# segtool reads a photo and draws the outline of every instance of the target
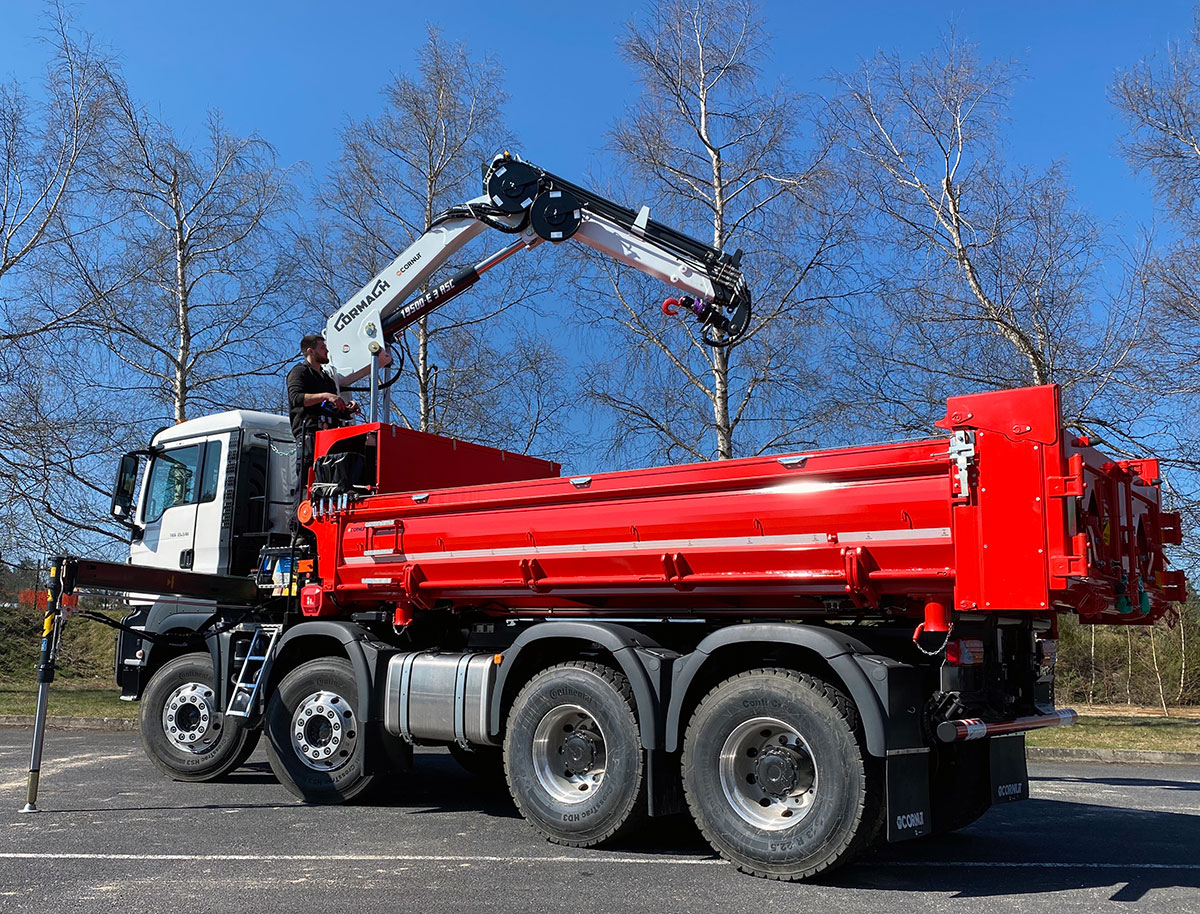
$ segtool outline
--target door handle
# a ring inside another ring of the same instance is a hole
[[[182,550],[180,556],[180,569],[189,569],[193,567],[194,563],[194,549]]]

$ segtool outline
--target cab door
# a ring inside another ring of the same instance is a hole
[[[223,451],[227,435],[210,438],[201,438],[170,443],[154,455],[146,471],[141,502],[136,520],[143,529],[141,540],[131,546],[131,560],[134,565],[201,571],[216,571],[221,535],[219,487],[224,475]]]

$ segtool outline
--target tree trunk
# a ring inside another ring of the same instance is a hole
[[[421,432],[431,432],[432,414],[432,389],[429,369],[428,346],[429,335],[428,330],[428,317],[421,317],[417,323],[417,374],[419,417],[418,427]]]
[[[1096,663],[1095,650],[1096,652],[1096,627],[1094,624],[1090,626],[1090,656],[1089,661],[1090,673],[1087,703],[1090,705],[1094,703],[1095,697]]]
[[[714,381],[713,392],[714,426],[717,438],[717,456],[719,460],[733,459],[733,429],[731,424],[729,403],[730,399],[729,350],[725,348],[713,349],[711,362]],[[708,149],[712,168],[713,212],[713,246],[719,250],[723,250],[725,239],[724,219],[726,203],[721,152],[710,140],[708,119],[709,115],[706,83],[707,73],[702,69],[700,76],[699,95],[700,105],[699,136]]]
[[[172,189],[171,198],[176,220],[174,231],[176,269],[175,273],[178,332],[178,342],[174,378],[175,422],[184,422],[187,417],[188,379],[188,365],[191,354],[190,349],[191,339],[187,276],[187,248],[186,227],[182,210],[182,203],[176,187]],[[173,179],[177,186],[178,176]]]
[[[1185,632],[1186,624],[1186,606],[1184,611],[1179,613],[1180,643],[1181,641],[1181,665],[1178,690],[1176,698],[1176,704],[1183,704],[1186,679],[1186,675],[1187,645]]]
[[[1127,641],[1127,681],[1126,696],[1128,705],[1132,705],[1133,648],[1132,635],[1132,630],[1126,625]]]
[[[1149,629],[1153,667],[1156,677],[1161,706],[1164,717],[1169,717],[1169,713],[1166,700],[1162,675],[1157,655],[1155,633],[1153,624]]]

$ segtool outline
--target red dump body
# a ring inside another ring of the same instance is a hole
[[[1049,386],[952,398],[940,437],[917,441],[561,478],[556,464],[385,425],[369,424],[318,434],[316,456],[352,450],[363,454],[368,469],[354,496],[317,502],[309,525],[317,535],[321,586],[306,593],[305,614],[328,617],[384,606],[402,623],[416,609],[443,602],[504,613],[572,615],[841,615],[879,609],[920,619],[931,602],[959,611],[1047,612],[1072,609],[1086,621],[1149,622],[1185,596],[1181,572],[1167,570],[1162,546],[1179,541],[1179,516],[1161,512],[1156,460],[1113,461],[1062,428],[1058,388]]]

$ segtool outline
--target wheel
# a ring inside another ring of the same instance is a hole
[[[931,836],[945,834],[964,828],[981,818],[991,807],[989,747],[986,739],[976,742],[935,745],[931,754],[930,767],[930,782]]]
[[[499,783],[504,781],[503,748],[490,746],[473,746],[465,749],[457,743],[451,743],[448,747],[449,753],[462,768],[472,775],[484,781]]]
[[[213,665],[209,653],[191,653],[169,660],[153,675],[142,696],[139,717],[140,736],[147,756],[162,771],[173,779],[183,781],[206,781],[218,778],[240,766],[255,749],[260,731],[246,726],[245,719],[226,717],[215,701]]]
[[[783,880],[801,880],[849,861],[870,843],[881,819],[882,781],[877,765],[867,754],[857,735],[857,713],[847,697],[828,683],[787,669],[757,669],[734,676],[717,685],[701,702],[687,726],[682,761],[685,795],[693,818],[712,847],[746,873]]]
[[[285,676],[268,702],[265,723],[270,765],[277,778],[293,794],[309,803],[329,804],[345,802],[360,794],[373,783],[374,773],[367,761],[367,723],[358,719],[358,692],[352,664],[345,658],[322,658],[302,664]]]
[[[631,689],[624,675],[602,664],[572,661],[540,672],[520,691],[509,713],[503,751],[504,767],[510,791],[521,813],[538,831],[554,843],[576,847],[589,847],[615,840],[636,826],[645,815],[645,767]]]

